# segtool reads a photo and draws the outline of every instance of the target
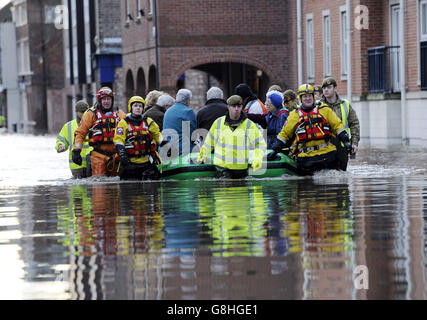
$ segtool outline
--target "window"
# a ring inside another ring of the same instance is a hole
[[[91,57],[91,45],[90,24],[90,10],[89,1],[91,0],[84,0],[84,18],[85,46],[85,50],[86,72],[86,81],[87,83],[91,83],[92,74]]]
[[[136,0],[137,14],[137,19],[141,19],[143,11],[141,5],[141,0]]]
[[[23,26],[27,24],[27,5],[25,1],[23,2],[21,2],[15,5],[15,9],[14,14],[15,12],[15,18],[16,26],[18,27]]]
[[[148,14],[151,15],[153,14],[153,9],[154,7],[153,0],[148,0]]]
[[[127,24],[128,24],[132,18],[130,8],[130,1],[128,0],[125,1],[126,11],[126,16],[125,20]]]
[[[420,1],[420,40],[423,41],[427,41],[427,0],[424,0]]]
[[[349,43],[348,38],[347,28],[348,28],[347,20],[347,16],[346,12],[344,6],[344,8],[340,8],[340,18],[341,40],[341,78],[343,79],[347,79],[348,69],[348,57],[347,53]]]
[[[420,3],[419,13],[420,23],[420,74],[419,74],[421,82],[421,90],[427,90],[427,0],[421,0]]]
[[[26,38],[17,41],[17,54],[18,70],[18,74],[20,75],[29,74],[30,72],[30,62],[29,45],[28,38]]]
[[[329,10],[327,10],[327,11],[323,13],[323,56],[324,76],[331,76],[331,54],[330,33],[330,21]]]
[[[306,48],[307,52],[307,74],[308,82],[310,82],[314,80],[314,43],[313,16],[312,14],[308,14],[306,19],[306,23],[307,31],[306,29],[307,44]]]

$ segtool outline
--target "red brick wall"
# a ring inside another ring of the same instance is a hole
[[[292,47],[296,44],[295,7],[295,1],[271,0],[195,1],[197,0],[167,1],[158,1],[159,22],[160,82],[161,89],[172,92],[179,77],[183,72],[199,64],[215,62],[232,62],[247,63],[262,69],[269,77],[272,83],[276,83],[285,87],[296,87],[296,64],[292,61],[296,58],[296,54]],[[135,80],[138,68],[142,66],[148,83],[148,67],[155,64],[154,40],[152,36],[152,27],[155,19],[149,20],[143,17],[140,24],[131,21],[127,27],[125,23],[125,2],[122,2],[122,13],[123,50],[124,72],[132,70]],[[134,17],[136,13],[136,2],[131,0],[131,11]]]

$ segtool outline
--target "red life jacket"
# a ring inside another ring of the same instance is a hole
[[[305,112],[302,108],[298,108],[299,120],[297,128],[295,132],[296,136],[296,142],[300,143],[307,142],[313,140],[327,139],[331,136],[331,132],[328,124],[325,118],[321,115],[317,106],[309,112]]]
[[[149,126],[147,122],[145,116],[138,127],[130,123],[130,119],[126,118],[124,119],[128,124],[128,132],[126,137],[125,148],[127,154],[132,157],[143,157],[151,154],[156,151],[156,144],[149,130]]]
[[[96,119],[94,126],[90,129],[89,136],[89,145],[94,146],[101,144],[112,144],[115,132],[116,126],[119,120],[118,116],[118,112],[117,110],[110,112],[108,116],[100,111],[99,109],[93,109]]]

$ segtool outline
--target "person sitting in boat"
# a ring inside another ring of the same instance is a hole
[[[336,135],[340,141],[344,144],[349,153],[351,149],[350,139],[345,130],[342,122],[330,107],[321,102],[315,103],[314,96],[314,89],[310,84],[305,84],[299,87],[297,94],[301,104],[300,108],[291,112],[286,122],[278,136],[272,152],[267,156],[267,160],[272,160],[283,148],[288,147],[292,144],[294,135],[295,139],[293,153],[296,154],[296,162],[301,175],[311,175],[315,172],[324,169],[331,169],[340,170],[340,164],[337,155],[337,149],[330,139]]]
[[[121,120],[117,126],[113,141],[120,157],[120,164],[119,175],[121,180],[156,180],[160,178],[160,174],[156,165],[161,163],[157,148],[161,140],[161,134],[158,125],[150,118],[142,116],[145,100],[139,96],[134,96],[129,99],[128,108],[129,113],[125,118]]]
[[[193,138],[193,133],[197,128],[195,111],[190,106],[190,101],[192,97],[192,92],[187,89],[180,89],[176,95],[176,103],[166,111],[163,120],[163,136],[169,141],[172,148],[178,148],[176,156],[181,155],[186,155],[191,152],[193,145],[192,136]]]
[[[275,142],[277,136],[280,132],[289,114],[289,112],[286,108],[282,106],[283,100],[283,96],[281,92],[273,90],[268,92],[267,95],[266,105],[269,110],[269,112],[266,117],[267,125],[267,148],[271,149]]]
[[[213,148],[214,150],[214,158],[213,163],[217,171],[217,178],[243,178],[248,175],[249,157],[249,150],[253,148],[252,167],[254,171],[261,169],[263,159],[266,149],[266,143],[260,131],[254,122],[250,121],[244,111],[243,113],[243,101],[241,97],[237,95],[233,95],[227,100],[228,110],[227,114],[215,120],[211,127],[203,145],[201,149],[197,160],[200,162],[206,162],[209,158]]]

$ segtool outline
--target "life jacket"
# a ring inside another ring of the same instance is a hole
[[[89,109],[94,112],[96,118],[94,126],[90,129],[89,134],[89,144],[92,146],[96,146],[100,144],[113,144],[113,140],[116,126],[119,120],[118,114],[118,110],[111,111],[106,113],[109,115],[104,114],[97,108]]]
[[[141,125],[133,125],[128,117],[126,117],[125,120],[128,124],[128,132],[126,137],[125,148],[127,154],[132,157],[144,157],[149,155],[156,151],[157,147],[152,135],[149,131],[149,126],[145,117],[144,116],[140,124]]]
[[[309,141],[315,140],[319,140],[323,139],[327,140],[331,137],[331,132],[328,123],[324,117],[320,114],[318,105],[309,112],[304,111],[302,108],[298,108],[299,121],[295,132],[296,136],[296,143],[305,143]]]

